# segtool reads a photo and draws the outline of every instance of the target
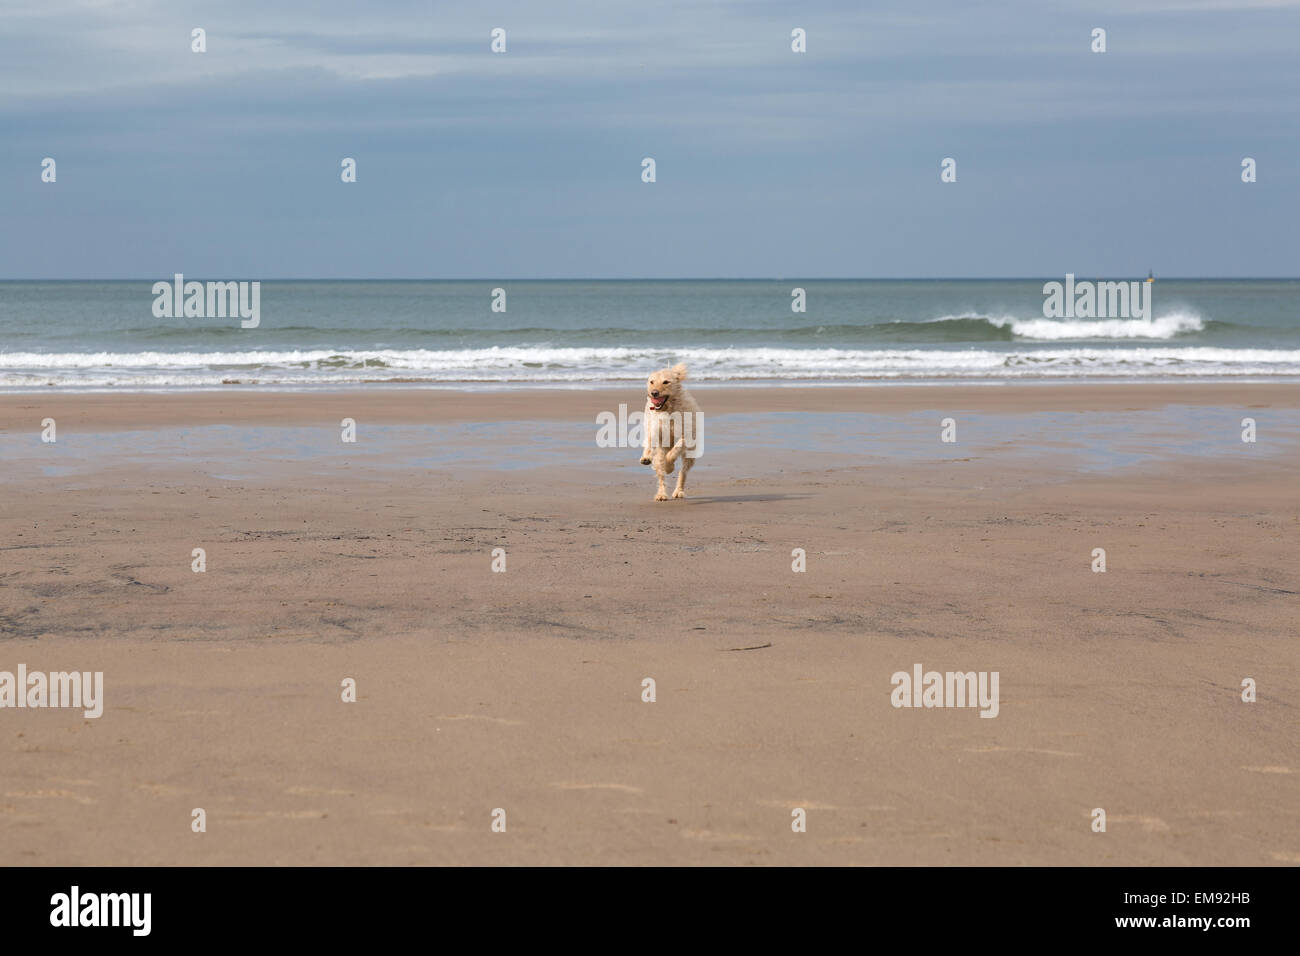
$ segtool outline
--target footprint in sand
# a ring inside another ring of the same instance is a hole
[[[976,753],[1001,752],[1009,752],[1032,753],[1059,756],[1080,756],[1080,753],[1055,750],[1049,749],[991,746],[976,748],[965,748],[965,752]]]
[[[1167,832],[1171,829],[1166,822],[1157,817],[1137,815],[1131,816],[1125,816],[1109,815],[1108,820],[1113,823],[1138,823],[1145,832]]]
[[[172,785],[151,783],[140,783],[136,785],[136,789],[147,791],[157,795],[174,795],[187,792],[183,789]]]
[[[731,833],[707,830],[688,829],[680,831],[683,837],[708,842],[720,842],[749,841],[757,839],[755,836],[737,833]]]
[[[606,790],[612,790],[629,793],[640,794],[644,792],[642,788],[616,783],[579,783],[557,782],[550,785],[553,787],[564,790],[589,790],[593,789]]]
[[[313,820],[325,819],[328,815],[327,811],[317,810],[298,810],[294,811],[267,811],[248,813],[233,813],[225,816],[225,819],[237,822],[266,822],[272,819],[304,820],[308,819]]]
[[[66,790],[49,789],[32,791],[18,792],[5,792],[4,797],[25,798],[70,798],[82,804],[94,804],[94,799]]]

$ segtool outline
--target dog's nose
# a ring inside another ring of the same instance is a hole
[[[650,393],[652,397],[658,397],[659,393],[656,391],[654,391]]]

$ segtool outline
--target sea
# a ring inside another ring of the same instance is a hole
[[[685,361],[695,383],[771,386],[918,383],[1221,381],[1300,381],[1300,280],[1157,279],[1151,286],[1150,318],[1047,318],[1044,285],[1065,277],[985,280],[267,280],[261,281],[257,327],[243,328],[239,317],[157,315],[155,283],[174,277],[160,276],[133,281],[0,281],[0,391],[39,389],[135,391],[248,388],[299,389],[352,386],[511,388],[533,386],[584,388],[638,380],[659,366]],[[185,281],[237,281],[232,277],[185,276]],[[1118,278],[1077,276],[1076,283]]]

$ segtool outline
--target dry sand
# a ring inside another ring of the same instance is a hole
[[[1292,864],[1300,862],[1300,763],[1297,759],[1300,498],[1293,455],[1212,455],[1130,469],[1078,472],[1049,450],[843,466],[843,456],[728,449],[717,429],[682,502],[652,503],[653,478],[628,449],[611,450],[608,468],[358,468],[343,460],[286,460],[255,479],[226,482],[187,458],[186,437],[165,464],[109,455],[73,475],[8,464],[0,484],[0,669],[104,671],[106,707],[99,720],[66,710],[0,710],[0,864]],[[41,417],[57,418],[60,444],[94,430],[110,433],[212,423],[333,428],[346,415],[366,424],[591,419],[591,409],[636,402],[635,393],[375,391],[131,396],[0,396],[0,427],[36,437]],[[707,414],[783,410],[1088,411],[1104,416],[1177,404],[1226,406],[1252,416],[1300,406],[1297,386],[1166,386],[697,390]],[[924,668],[1000,673],[1000,714],[983,720],[975,709],[894,709],[891,674]],[[528,445],[489,450],[527,466]],[[791,832],[793,807],[807,809],[807,833]],[[1091,832],[1091,809],[1107,810],[1107,833]],[[807,573],[791,573],[793,548],[807,550]],[[341,702],[340,682],[355,678],[359,701]],[[191,572],[192,548],[206,548],[207,572]],[[1095,547],[1107,550],[1107,573],[1089,570]],[[195,807],[207,810],[207,833],[190,832]],[[1240,700],[1245,677],[1258,682],[1258,703]],[[506,549],[507,573],[491,572],[493,548]],[[506,810],[507,832],[490,832],[493,809]],[[657,681],[657,701],[641,701],[645,677]]]

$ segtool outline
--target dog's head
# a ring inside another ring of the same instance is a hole
[[[687,378],[687,367],[680,363],[674,366],[655,371],[649,376],[647,384],[647,396],[652,407],[657,410],[671,410],[682,387],[681,383]]]

